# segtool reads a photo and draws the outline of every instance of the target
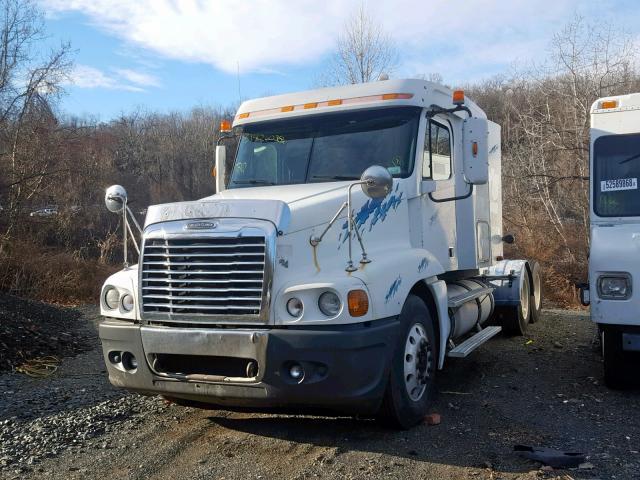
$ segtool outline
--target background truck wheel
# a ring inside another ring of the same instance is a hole
[[[511,335],[517,335],[521,336],[525,334],[530,321],[531,309],[531,291],[529,277],[523,269],[522,273],[523,277],[519,296],[520,300],[517,305],[501,306],[496,312],[505,333]]]
[[[613,389],[622,389],[629,385],[627,380],[626,367],[624,360],[624,353],[622,347],[622,335],[621,331],[611,327],[606,326],[601,328],[601,338],[604,369],[604,378],[606,386]]]
[[[435,378],[438,358],[437,347],[433,324],[429,311],[424,302],[418,297],[414,295],[409,295],[400,314],[400,324],[401,332],[392,358],[389,379],[379,416],[383,422],[395,428],[407,429],[423,421],[428,409],[435,385]]]
[[[530,323],[535,323],[540,320],[542,307],[542,288],[541,269],[538,262],[534,261],[529,262],[532,281],[531,287],[530,304],[530,308],[531,312],[530,317]]]

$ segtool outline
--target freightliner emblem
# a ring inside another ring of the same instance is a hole
[[[186,228],[192,230],[199,230],[214,229],[219,225],[215,222],[191,222],[186,225]]]

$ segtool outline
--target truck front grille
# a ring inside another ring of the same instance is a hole
[[[195,318],[203,315],[226,317],[255,317],[260,315],[264,288],[266,245],[264,236],[245,236],[241,237],[173,238],[149,238],[144,242],[141,277],[142,309],[143,317],[158,319]]]

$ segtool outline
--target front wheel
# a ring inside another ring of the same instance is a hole
[[[423,421],[428,409],[435,385],[435,379],[438,357],[438,351],[433,323],[428,309],[422,299],[414,295],[409,295],[400,314],[400,326],[401,330],[392,359],[389,379],[380,413],[381,419],[395,428],[407,429]]]
[[[611,327],[603,327],[601,330],[601,341],[604,369],[604,378],[606,386],[612,389],[624,389],[628,384],[628,374],[627,376],[622,346],[622,335],[621,331]]]

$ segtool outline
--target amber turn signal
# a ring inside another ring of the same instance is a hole
[[[367,293],[363,290],[360,289],[356,290],[352,290],[348,292],[348,306],[349,312],[352,317],[359,317],[364,315],[368,312],[369,302]]]

